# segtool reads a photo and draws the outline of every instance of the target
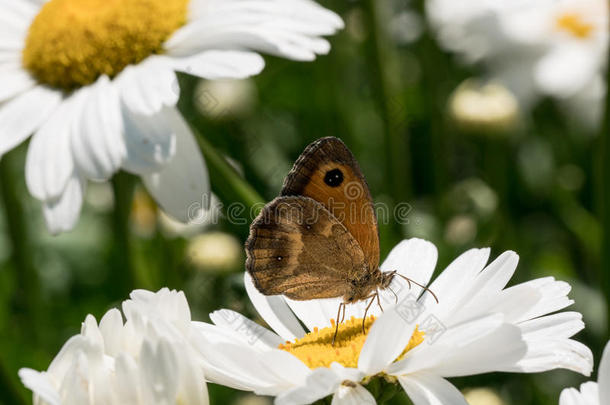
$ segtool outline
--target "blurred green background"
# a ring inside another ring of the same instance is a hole
[[[232,201],[250,205],[276,197],[290,166],[309,142],[324,136],[338,136],[344,140],[360,162],[375,200],[391,207],[406,202],[409,208],[405,223],[380,222],[382,257],[401,239],[415,236],[429,239],[439,247],[439,271],[468,247],[492,246],[492,257],[508,249],[518,251],[522,261],[511,284],[549,275],[572,283],[573,309],[582,312],[588,328],[576,337],[592,348],[597,361],[607,338],[606,305],[599,288],[601,228],[597,219],[594,154],[598,144],[595,133],[572,122],[551,100],[544,100],[531,111],[520,111],[505,89],[495,89],[479,104],[470,105],[463,93],[482,72],[462,66],[440,49],[426,27],[421,2],[395,1],[321,1],[343,16],[347,28],[332,39],[332,52],[312,63],[298,63],[267,57],[267,69],[252,81],[202,82],[186,75],[179,76],[182,93],[180,108],[198,133],[208,162],[213,189],[223,207],[200,226],[180,226],[161,214],[134,177],[121,173],[109,184],[90,184],[81,220],[74,231],[54,238],[46,231],[38,204],[27,194],[23,173],[26,145],[10,153],[0,161],[0,393],[0,400],[7,404],[31,403],[31,396],[18,382],[17,371],[22,366],[45,370],[66,339],[80,330],[80,324],[89,312],[99,319],[108,308],[118,305],[133,288],[159,289],[164,286],[185,291],[195,320],[209,321],[208,312],[225,306],[256,318],[243,287],[243,244],[248,232],[250,213],[234,211]],[[467,394],[471,404],[557,404],[561,388],[580,385],[586,378],[564,370],[532,375],[498,373],[451,380]],[[211,404],[270,404],[270,400],[210,384]],[[409,404],[404,394],[398,394],[392,404]],[[489,102],[498,107],[488,111]]]

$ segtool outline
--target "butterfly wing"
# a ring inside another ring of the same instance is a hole
[[[308,146],[296,162],[286,178],[280,196],[303,196],[311,198],[323,205],[340,222],[345,226],[360,246],[371,269],[376,269],[379,264],[379,247],[378,226],[372,198],[366,181],[355,158],[343,142],[337,138],[327,137],[314,142]]]
[[[353,280],[359,280],[367,276],[368,270],[363,251],[348,230],[326,209],[313,199],[305,197],[279,197],[266,205],[252,224],[246,246],[247,259],[246,267],[259,291],[266,295],[275,295],[282,294],[292,299],[299,300],[340,297],[350,293]]]

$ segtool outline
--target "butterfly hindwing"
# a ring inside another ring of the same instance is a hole
[[[246,267],[259,291],[266,295],[282,294],[290,298],[298,300],[339,297],[349,293],[350,289],[350,280],[359,280],[367,274],[368,268],[364,254],[358,243],[342,223],[337,220],[328,210],[315,200],[305,197],[293,196],[291,197],[279,197],[266,205],[251,226],[250,235],[246,243],[247,262]]]
[[[343,224],[360,246],[365,256],[366,261],[371,268],[376,268],[379,263],[379,241],[377,220],[371,195],[366,181],[354,156],[340,139],[332,137],[327,137],[310,144],[295,163],[291,171],[286,178],[280,196],[303,196],[311,198],[323,205],[337,220]]]

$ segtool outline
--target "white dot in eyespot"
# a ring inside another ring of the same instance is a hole
[[[284,258],[282,256],[278,256],[277,259],[279,261],[280,261]]]

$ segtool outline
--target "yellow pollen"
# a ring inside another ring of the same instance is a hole
[[[567,13],[559,16],[556,21],[557,28],[560,30],[565,31],[574,36],[580,39],[584,39],[589,38],[592,34],[594,27],[592,24],[586,22],[582,16],[578,14],[574,13]]]
[[[137,64],[150,55],[162,53],[162,45],[171,35],[186,22],[189,0],[50,0],[41,9],[30,26],[22,56],[23,66],[41,83],[68,91],[92,83],[103,74],[114,77],[130,64]]]
[[[374,316],[370,316],[365,322],[366,333],[362,334],[362,318],[352,318],[340,324],[334,346],[332,342],[335,331],[335,326],[320,329],[316,328],[302,338],[285,344],[280,344],[279,348],[292,354],[301,360],[310,368],[329,367],[333,362],[337,362],[346,367],[357,367],[359,356],[371,326],[375,320]],[[403,359],[407,352],[422,343],[424,339],[424,333],[416,328],[407,346],[396,360]],[[331,325],[335,324],[335,320],[331,318]]]

